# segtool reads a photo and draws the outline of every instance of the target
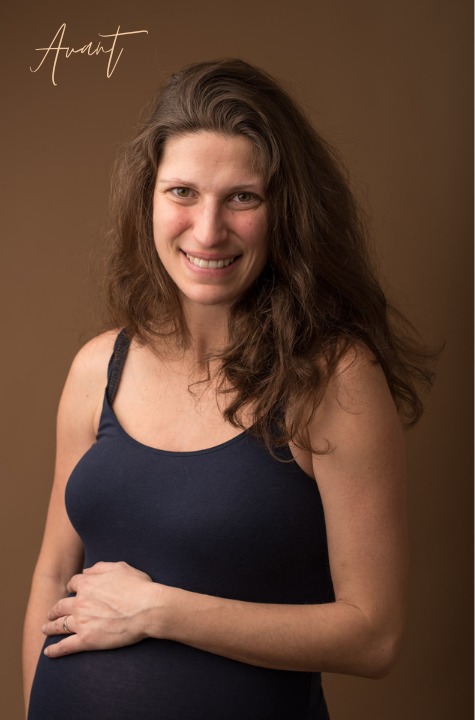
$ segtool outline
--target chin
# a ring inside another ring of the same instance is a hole
[[[183,299],[186,306],[190,308],[197,307],[217,307],[221,306],[226,309],[230,308],[237,298],[233,296],[219,295],[215,293],[197,293],[195,294],[191,294],[183,295]]]

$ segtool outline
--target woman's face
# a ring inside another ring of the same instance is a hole
[[[264,267],[267,257],[267,216],[264,192],[264,179],[255,160],[255,151],[250,141],[242,136],[227,136],[207,131],[200,131],[170,138],[166,143],[158,170],[153,200],[153,228],[155,245],[162,264],[180,291],[184,304],[189,308],[195,304],[229,306],[257,279]]]

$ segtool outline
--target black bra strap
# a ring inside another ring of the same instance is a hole
[[[130,344],[130,340],[124,328],[119,333],[116,339],[113,352],[109,362],[108,371],[108,382],[106,390],[106,395],[110,406],[112,407],[119,385],[123,369]]]

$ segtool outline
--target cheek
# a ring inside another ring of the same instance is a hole
[[[267,221],[265,215],[264,217],[244,218],[239,228],[236,228],[237,233],[246,240],[248,246],[253,248],[258,251],[261,249],[265,251],[267,244]]]
[[[170,209],[165,206],[154,207],[153,218],[153,231],[156,244],[161,244],[169,242],[183,233],[187,225],[187,221],[185,213],[179,212],[174,208]]]
[[[256,252],[263,256],[267,257],[268,249],[268,237],[267,239],[268,230],[267,223],[265,219],[264,219],[252,226],[251,235],[252,239],[252,243]]]

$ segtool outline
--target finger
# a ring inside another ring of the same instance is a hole
[[[66,590],[70,593],[77,593],[78,589],[78,584],[82,576],[82,574],[76,574],[70,579],[66,586]]]
[[[83,569],[84,574],[97,574],[105,572],[115,568],[119,563],[100,561],[89,567]]]
[[[75,598],[63,598],[56,603],[49,611],[46,618],[50,621],[54,621],[58,618],[63,617],[67,615],[72,614],[74,605]]]
[[[66,638],[45,648],[44,653],[48,658],[55,658],[84,651],[87,649],[82,643],[82,642],[78,635],[71,635]]]
[[[64,616],[62,623],[62,629],[64,633],[69,634],[73,634],[74,632],[73,628],[71,626],[71,622],[73,621],[73,617],[74,616],[70,615],[68,616]]]
[[[104,561],[100,561],[95,564],[91,566],[84,569],[83,572],[85,574],[96,574],[118,570],[119,568],[136,569],[124,561],[108,562]]]
[[[103,562],[99,562],[94,565],[83,570],[82,573],[79,573],[73,576],[72,577],[67,584],[66,588],[68,592],[77,593],[79,588],[79,584],[85,575],[101,574],[105,572],[109,571],[115,567],[118,563]]]
[[[75,633],[75,624],[74,619],[72,615],[66,615],[68,616],[63,616],[53,621],[46,623],[42,626],[42,631],[45,635],[50,636],[56,635],[71,634]]]

